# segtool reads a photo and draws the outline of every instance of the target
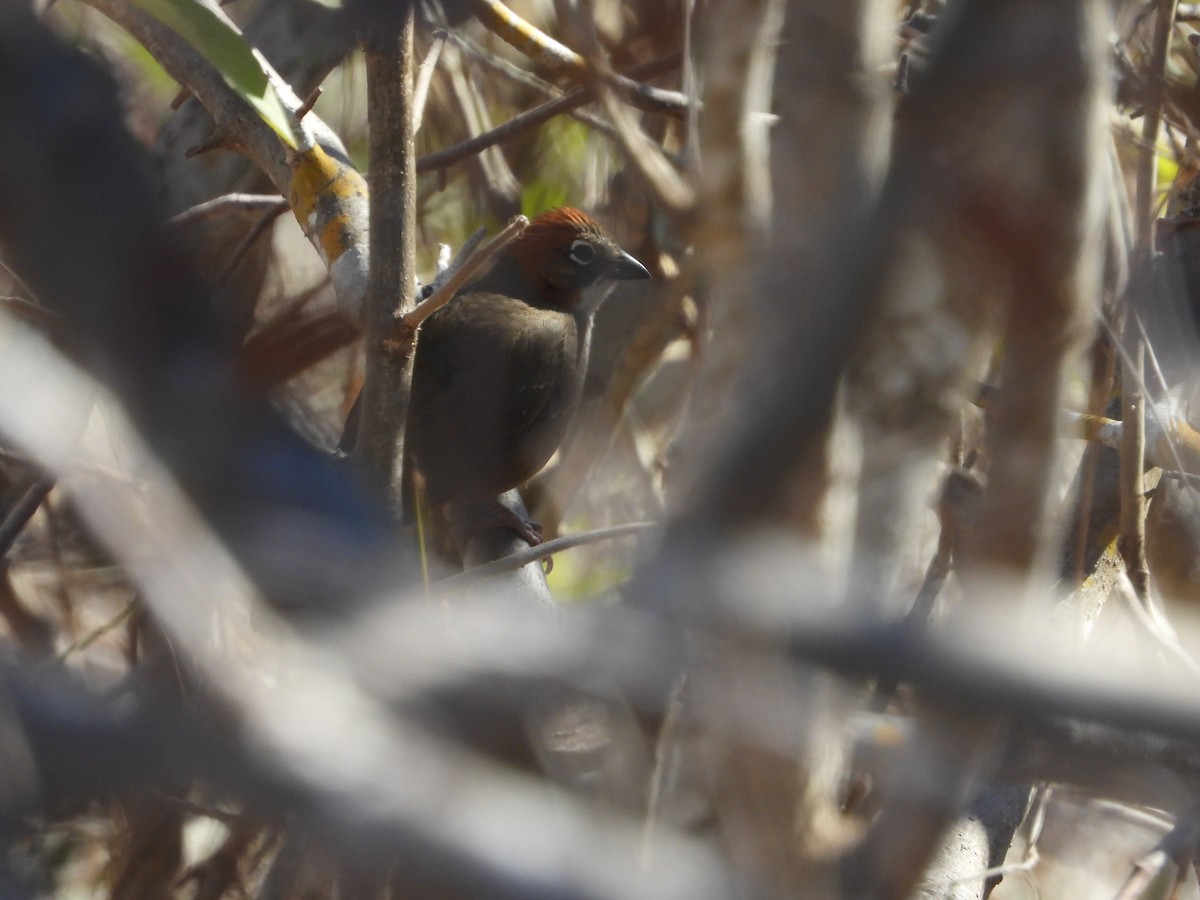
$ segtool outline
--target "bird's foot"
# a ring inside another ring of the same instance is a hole
[[[543,531],[540,523],[513,514],[513,521],[509,526],[531,546],[537,546],[544,542]]]
[[[460,505],[456,504],[453,508],[452,519],[460,525],[463,534],[468,537],[495,530],[505,529],[513,531],[530,546],[539,546],[544,540],[541,525],[520,514],[498,500],[493,500]]]
[[[539,523],[526,518],[502,503],[498,502],[493,505],[489,505],[487,516],[477,520],[477,530],[481,531],[497,528],[505,528],[513,531],[527,543],[531,546],[536,546],[544,542],[542,527]]]
[[[494,498],[452,501],[444,507],[450,529],[468,567],[495,560],[501,556],[514,553],[514,534],[531,547],[536,547],[544,543],[542,525],[528,518],[522,505],[518,502],[515,493],[512,499],[506,495]],[[553,570],[553,560],[548,554],[541,560],[547,574]]]
[[[497,527],[505,527],[515,532],[532,547],[536,547],[544,542],[543,530],[541,524],[526,518],[518,514],[502,504],[498,504]],[[544,573],[548,575],[553,571],[554,563],[552,556],[547,555],[540,560],[543,566]]]

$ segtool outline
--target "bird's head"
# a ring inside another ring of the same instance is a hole
[[[620,247],[592,217],[574,208],[564,207],[543,214],[532,220],[522,235],[505,248],[503,264],[509,274],[527,285],[530,303],[586,314],[593,312],[618,280],[645,279],[651,277],[645,266]]]

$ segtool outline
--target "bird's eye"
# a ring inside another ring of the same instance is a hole
[[[589,265],[594,261],[596,254],[596,249],[591,243],[585,240],[580,239],[574,241],[571,246],[569,256],[571,260],[580,265]]]

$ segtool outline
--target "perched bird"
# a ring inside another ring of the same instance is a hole
[[[433,505],[449,504],[453,513],[476,507],[487,510],[495,522],[515,529],[530,545],[541,542],[540,526],[520,519],[496,501],[497,496],[526,482],[544,466],[563,440],[580,399],[587,366],[593,314],[618,280],[650,278],[647,268],[619,247],[590,216],[574,208],[561,208],[539,216],[497,256],[492,267],[422,325],[418,337],[406,434],[406,451],[424,481],[426,499]]]

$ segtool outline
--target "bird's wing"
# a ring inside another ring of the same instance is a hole
[[[583,376],[577,369],[577,329],[570,317],[555,313],[548,313],[530,320],[512,342],[509,351],[509,368],[515,389],[511,395],[507,431],[515,440],[523,439],[532,427],[544,417],[558,418],[569,414],[575,379]]]
[[[577,337],[573,320],[560,314],[538,310],[499,294],[470,293],[457,298],[423,325],[418,342],[410,414],[413,425],[413,448],[423,473],[446,494],[468,491],[471,479],[479,479],[474,490],[499,492],[527,480],[544,464],[561,440],[569,416],[576,376]]]

